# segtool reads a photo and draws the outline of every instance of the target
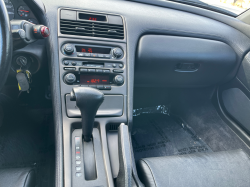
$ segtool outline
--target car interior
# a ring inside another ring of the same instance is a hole
[[[250,1],[188,0],[0,0],[0,162],[0,187],[202,187],[250,187],[250,32]]]

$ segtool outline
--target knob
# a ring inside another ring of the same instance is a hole
[[[119,85],[123,84],[124,83],[124,79],[122,75],[116,75],[114,78],[114,83],[118,84]]]
[[[74,46],[70,44],[66,44],[64,47],[64,52],[69,55],[71,55],[74,51]]]
[[[64,80],[66,83],[71,84],[75,82],[76,81],[76,77],[73,73],[69,73],[65,75]]]
[[[122,49],[117,47],[116,49],[115,47],[112,51],[112,54],[114,58],[119,58],[123,56],[123,52]]]
[[[33,25],[33,34],[35,38],[40,39],[46,38],[50,35],[50,31],[49,31],[48,27],[47,27],[43,25]]]

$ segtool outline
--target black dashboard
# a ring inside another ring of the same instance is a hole
[[[48,63],[52,97],[55,127],[58,132],[57,137],[57,160],[61,161],[57,163],[56,180],[58,184],[64,183],[65,187],[85,185],[89,186],[114,186],[113,179],[117,177],[118,171],[116,162],[110,161],[105,137],[106,125],[125,123],[132,126],[133,116],[133,92],[135,87],[142,87],[146,89],[180,87],[206,87],[226,82],[234,78],[244,56],[250,50],[250,41],[249,26],[234,18],[200,9],[165,1],[147,1],[143,3],[119,0],[85,0],[64,1],[58,0],[25,0],[26,4],[22,1],[16,0],[5,0],[9,13],[10,19],[24,19],[28,21],[37,20],[50,28],[50,35],[44,42],[36,43],[14,52],[13,65],[21,55],[30,60],[32,74],[36,73],[44,62]],[[72,133],[77,128],[81,121],[79,109],[70,99],[70,94],[73,88],[88,87],[99,89],[105,96],[106,102],[97,114],[96,123],[102,135],[104,161],[106,172],[99,173],[100,178],[94,182],[90,182],[84,179],[80,179],[76,167],[75,160],[71,158],[76,153],[71,153],[74,139]],[[18,68],[12,67],[13,73]],[[36,18],[29,8],[35,12]]]
[[[38,22],[36,18],[33,13],[23,0],[4,0],[9,16],[10,20],[17,19],[22,20],[26,20],[35,24],[38,24]]]

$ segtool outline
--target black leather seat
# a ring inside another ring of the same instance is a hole
[[[139,160],[137,167],[139,177],[146,187],[215,187],[234,187],[238,186],[243,187],[250,187],[250,161],[249,157],[246,153],[241,150],[236,150],[234,151],[230,151],[211,153],[202,153],[178,156],[157,157],[153,158],[147,158]]]
[[[13,168],[9,169],[0,169],[0,187],[35,187],[36,185],[36,175],[34,169],[30,168]]]

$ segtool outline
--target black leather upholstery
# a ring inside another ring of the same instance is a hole
[[[193,154],[178,156],[158,157],[152,158],[147,158],[139,160],[138,165],[138,173],[140,178],[146,187],[202,187],[234,187],[238,186],[245,187],[250,187],[250,161],[249,157],[246,153],[241,150],[236,150],[234,151],[230,151],[211,153],[203,153]]]
[[[3,187],[35,187],[36,185],[36,175],[34,169],[30,168],[12,168],[10,169],[0,169],[0,186]]]

